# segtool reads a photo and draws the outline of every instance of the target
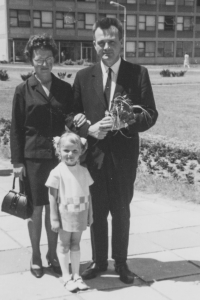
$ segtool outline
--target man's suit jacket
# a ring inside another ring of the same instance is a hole
[[[13,100],[11,131],[10,135],[11,137],[11,159],[12,163],[23,163],[25,158],[51,159],[54,158],[54,152],[52,138],[56,136],[60,136],[65,130],[65,121],[66,115],[72,112],[73,108],[73,94],[71,85],[59,79],[52,74],[52,83],[49,98],[45,93],[40,83],[36,79],[34,75],[33,75],[26,81],[17,86],[15,92]]]
[[[136,169],[139,152],[139,139],[138,132],[142,132],[148,129],[155,124],[158,114],[156,109],[151,85],[147,69],[141,66],[127,62],[122,59],[120,66],[116,85],[115,94],[127,95],[131,100],[133,105],[139,105],[147,110],[151,117],[151,122],[147,122],[144,114],[138,111],[136,114],[136,122],[128,127],[127,129],[122,129],[123,134],[118,131],[109,132],[107,136],[102,140],[98,140],[90,136],[88,136],[89,149],[87,163],[91,166],[95,167],[95,161],[98,161],[97,157],[100,153],[105,155],[109,152],[111,155],[115,164],[122,160],[128,160],[132,167]],[[77,74],[73,85],[74,92],[75,110],[86,114],[86,118],[93,124],[105,117],[106,107],[103,90],[103,85],[102,72],[100,62],[95,65],[81,70]]]

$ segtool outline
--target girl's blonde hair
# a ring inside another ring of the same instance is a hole
[[[87,150],[88,144],[86,139],[84,138],[82,138],[76,134],[72,132],[66,132],[61,135],[57,142],[56,140],[54,144],[56,152],[56,155],[61,161],[60,150],[63,138],[64,139],[68,139],[72,144],[76,144],[81,150],[81,156]]]

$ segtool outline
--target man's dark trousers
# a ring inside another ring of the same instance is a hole
[[[107,265],[108,253],[108,223],[107,218],[110,211],[112,218],[112,257],[115,261],[117,265],[125,263],[127,258],[127,253],[129,237],[130,213],[129,205],[133,196],[133,186],[136,175],[136,168],[132,168],[130,160],[122,159],[116,163],[110,153],[106,153],[103,162],[101,169],[91,170],[94,181],[94,183],[91,187],[91,191],[93,207],[93,212],[94,222],[91,227],[91,235],[93,254],[93,261],[97,263],[98,265],[103,266]],[[122,134],[118,132],[117,134]]]

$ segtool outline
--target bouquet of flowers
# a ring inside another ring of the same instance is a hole
[[[150,115],[142,106],[138,105],[133,105],[131,100],[129,99],[127,95],[121,96],[122,95],[117,95],[113,100],[112,104],[111,109],[107,114],[111,116],[113,120],[113,125],[112,130],[120,130],[122,123],[126,123],[130,125],[136,122],[136,113],[143,113],[147,122],[150,127],[151,121],[151,117]]]

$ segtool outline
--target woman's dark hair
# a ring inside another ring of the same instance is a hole
[[[38,49],[51,50],[54,58],[55,58],[58,52],[57,46],[55,42],[52,37],[48,34],[47,33],[44,33],[40,34],[34,35],[29,38],[29,40],[26,45],[24,52],[25,56],[31,61],[32,61],[33,53],[34,50]]]
[[[110,18],[106,17],[104,18],[96,21],[93,26],[93,36],[95,41],[95,30],[96,32],[97,28],[101,28],[102,30],[106,30],[110,28],[112,26],[116,27],[118,29],[119,39],[120,40],[122,39],[123,29],[122,23],[116,18]]]

